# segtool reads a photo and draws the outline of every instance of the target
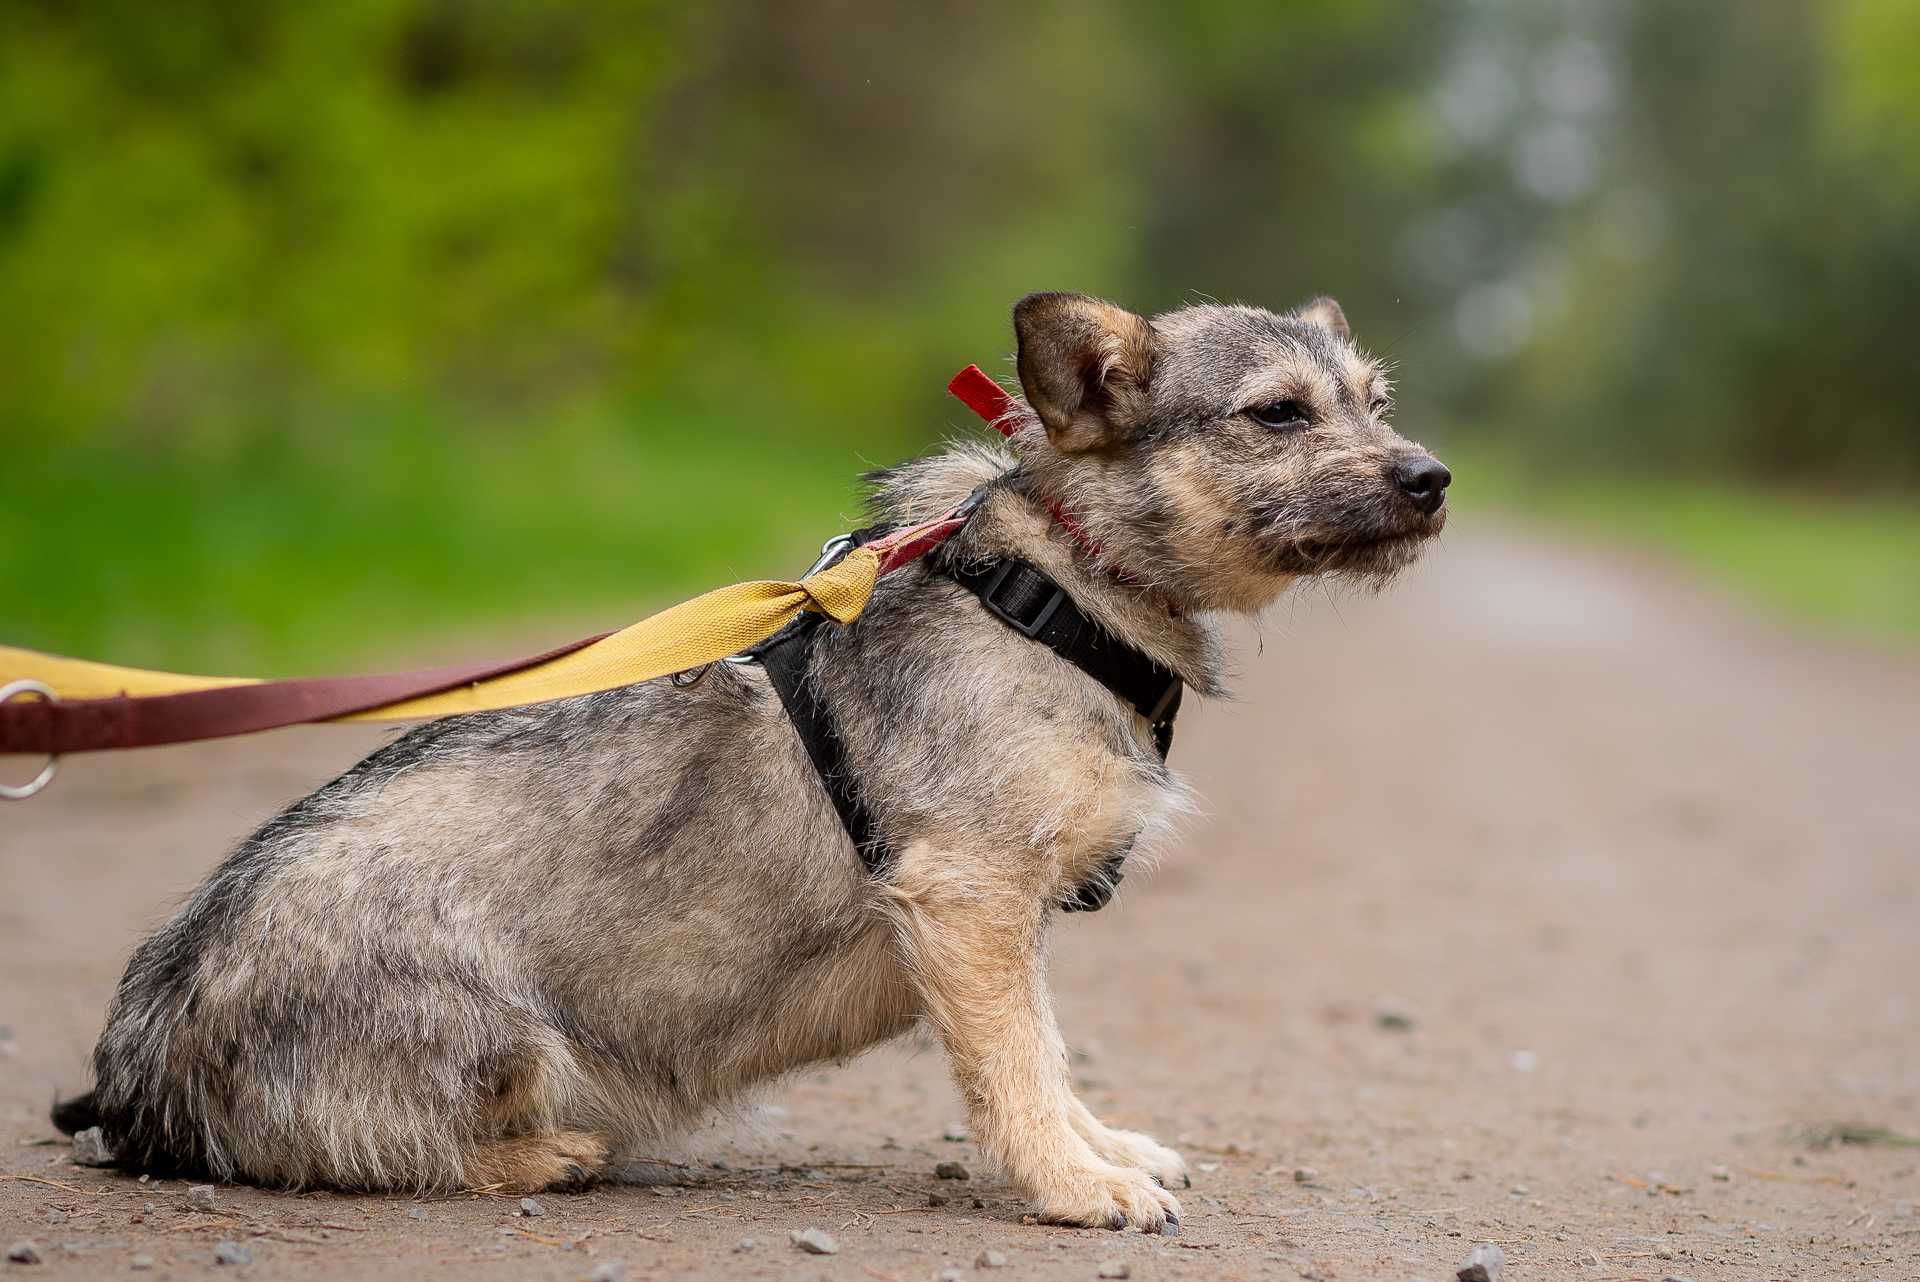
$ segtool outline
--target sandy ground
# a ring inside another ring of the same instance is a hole
[[[1452,535],[1421,571],[1385,599],[1302,600],[1246,648],[1242,702],[1190,710],[1175,753],[1210,807],[1155,877],[1133,876],[1114,908],[1062,922],[1055,969],[1060,1008],[1086,1098],[1105,1117],[1176,1143],[1197,1166],[1180,1238],[1027,1226],[1019,1197],[982,1170],[963,1183],[933,1177],[939,1161],[976,1164],[937,1048],[905,1046],[798,1078],[660,1156],[698,1163],[681,1184],[542,1196],[543,1216],[518,1217],[518,1200],[472,1195],[433,1202],[220,1188],[212,1212],[190,1210],[186,1186],[73,1167],[44,1119],[55,1088],[74,1088],[128,948],[241,832],[372,744],[371,734],[331,729],[71,764],[49,795],[0,816],[0,1246],[31,1236],[45,1263],[0,1265],[12,1277],[144,1276],[550,1279],[651,1278],[933,1279],[950,1267],[968,1276],[1089,1280],[1120,1263],[1136,1278],[1447,1279],[1474,1242],[1502,1245],[1509,1279],[1920,1279],[1920,1147],[1811,1143],[1796,1129],[1855,1122],[1920,1133],[1920,659],[1811,640],[1733,609],[1657,568],[1508,531]],[[811,1226],[835,1236],[837,1255],[802,1255],[787,1234]],[[220,1241],[245,1246],[251,1263],[215,1265]],[[991,1275],[974,1263],[988,1249],[1008,1262]]]

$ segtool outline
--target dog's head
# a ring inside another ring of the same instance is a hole
[[[1019,434],[1032,486],[1061,501],[1105,548],[1113,565],[1195,608],[1258,610],[1301,575],[1336,573],[1382,582],[1415,559],[1421,544],[1444,526],[1448,469],[1386,425],[1392,400],[1383,368],[1355,347],[1339,304],[1324,297],[1286,315],[1246,306],[1196,305],[1148,319],[1082,294],[1042,293],[1023,298],[1014,310],[1020,381],[1038,422]]]

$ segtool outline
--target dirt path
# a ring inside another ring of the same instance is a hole
[[[8,1276],[115,1277],[150,1255],[153,1276],[583,1279],[612,1260],[640,1278],[932,1279],[992,1248],[1010,1261],[994,1278],[1087,1279],[1117,1260],[1136,1278],[1445,1279],[1476,1240],[1504,1245],[1510,1279],[1920,1278],[1920,1149],[1885,1145],[1811,1147],[1790,1128],[1857,1121],[1920,1135],[1920,661],[1810,642],[1713,602],[1655,570],[1506,533],[1453,534],[1424,570],[1386,599],[1299,603],[1246,650],[1242,703],[1192,710],[1176,751],[1211,810],[1155,878],[1133,877],[1114,909],[1063,923],[1055,962],[1059,1003],[1087,1100],[1105,1116],[1177,1143],[1198,1166],[1181,1238],[1023,1226],[1021,1201],[995,1180],[936,1181],[933,1165],[974,1155],[942,1133],[960,1115],[937,1049],[904,1047],[796,1080],[662,1156],[704,1163],[697,1184],[543,1197],[544,1217],[516,1219],[517,1200],[465,1197],[416,1207],[401,1199],[220,1190],[212,1214],[189,1211],[185,1187],[71,1167],[43,1119],[55,1086],[76,1086],[110,988],[134,939],[241,831],[369,746],[367,733],[327,730],[71,765],[50,795],[0,816],[0,1172],[0,1243],[31,1235],[46,1263],[5,1266]],[[803,1256],[786,1234],[813,1225],[838,1237],[837,1256]],[[215,1267],[221,1239],[247,1246],[251,1265]]]

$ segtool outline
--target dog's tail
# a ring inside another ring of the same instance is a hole
[[[51,1110],[51,1119],[54,1126],[63,1133],[72,1135],[82,1130],[100,1125],[101,1120],[96,1091],[90,1091],[84,1094],[64,1100],[57,1100]]]

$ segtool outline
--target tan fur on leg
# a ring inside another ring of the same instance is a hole
[[[1178,1223],[1179,1203],[1147,1171],[1103,1159],[1077,1129],[1067,1060],[1043,981],[1045,931],[1051,908],[1036,887],[1006,873],[922,844],[904,851],[895,874],[891,902],[928,1011],[943,1036],[981,1148],[1034,1200],[1037,1214],[1048,1221],[1114,1229],[1134,1225],[1155,1233]]]
[[[607,1146],[598,1138],[583,1131],[565,1131],[486,1142],[476,1147],[465,1162],[469,1183],[474,1187],[500,1186],[509,1191],[526,1192],[584,1184],[601,1173],[608,1156]]]
[[[1190,1187],[1191,1181],[1185,1161],[1178,1153],[1142,1133],[1106,1126],[1076,1097],[1073,1101],[1072,1125],[1098,1156],[1116,1165],[1134,1167],[1145,1171],[1167,1188]]]

